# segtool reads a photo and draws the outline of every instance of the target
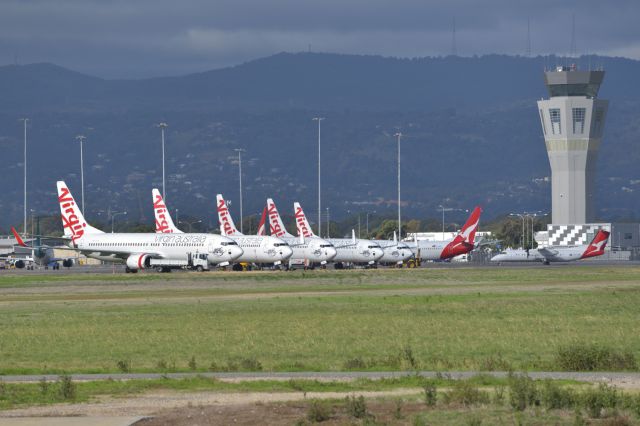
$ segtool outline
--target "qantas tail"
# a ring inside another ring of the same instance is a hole
[[[263,209],[263,210],[257,233],[258,236],[265,236],[266,234],[266,223],[267,209],[266,205]]]
[[[94,234],[103,233],[103,232],[89,225],[86,221],[83,215],[75,201],[69,189],[64,181],[57,181],[58,195],[58,199],[60,206],[64,232],[64,236],[70,238],[72,242],[76,242],[86,234]]]
[[[298,202],[294,202],[294,212],[297,230],[299,236],[301,235],[306,238],[313,237],[315,236],[311,227],[301,206]]]
[[[163,198],[158,189],[154,188],[152,191],[155,220],[155,233],[183,233],[174,224],[169,212],[164,202]]]
[[[478,227],[481,214],[483,210],[477,205],[472,212],[464,225],[460,231],[454,239],[467,244],[474,245],[475,235]]]
[[[269,218],[270,231],[270,235],[277,237],[281,237],[285,236],[288,237],[293,236],[288,233],[281,218],[274,202],[270,197],[267,201],[267,206]]]
[[[227,236],[231,236],[244,235],[238,231],[231,216],[226,202],[221,194],[217,194],[217,211],[218,215],[221,234]]]
[[[581,259],[599,256],[603,255],[610,233],[607,231],[600,229],[582,255]]]

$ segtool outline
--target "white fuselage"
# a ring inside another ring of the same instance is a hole
[[[372,240],[379,244],[383,250],[383,256],[379,260],[380,263],[396,263],[403,262],[409,259],[415,255],[408,245],[404,243],[398,243],[392,240]]]
[[[279,238],[268,236],[245,235],[229,236],[245,252],[235,261],[239,262],[260,263],[279,263],[289,259],[293,255],[293,250],[286,242]]]
[[[323,264],[333,260],[337,253],[336,248],[328,241],[320,238],[314,237],[305,238],[301,243],[299,238],[292,236],[283,236],[279,238],[288,243],[293,252],[290,261],[307,261],[313,263],[319,263]]]
[[[336,255],[333,259],[333,262],[367,263],[376,263],[383,255],[383,251],[379,244],[370,240],[356,240],[354,244],[353,239],[343,238],[326,238],[336,249]]]
[[[579,246],[553,247],[549,247],[543,250],[533,249],[528,250],[520,249],[510,249],[500,253],[490,259],[494,262],[564,262],[573,261],[581,259],[588,245],[581,245]]]
[[[82,253],[89,257],[109,262],[125,262],[130,255],[137,254],[147,254],[152,258],[185,261],[189,258],[189,254],[207,254],[208,263],[215,265],[233,261],[242,255],[242,250],[233,240],[219,235],[190,233],[176,234],[148,233],[102,233],[98,234],[86,234],[75,243],[69,243],[69,246],[79,249]]]

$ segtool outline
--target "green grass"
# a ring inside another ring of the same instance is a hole
[[[50,276],[24,276],[26,283],[20,283],[15,276],[0,277],[0,344],[0,373],[118,372],[117,361],[130,361],[132,371],[190,371],[189,360],[195,357],[197,371],[220,370],[242,369],[242,360],[256,359],[265,371],[344,370],[348,360],[360,359],[368,370],[436,369],[486,370],[491,369],[541,370],[556,369],[554,358],[558,348],[572,342],[593,343],[640,355],[640,338],[637,333],[640,280],[639,268],[586,267],[548,268],[540,267],[527,269],[444,269],[409,271],[327,271],[249,274],[235,273]],[[409,348],[414,361],[405,355]]]

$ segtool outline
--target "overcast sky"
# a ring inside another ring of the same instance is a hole
[[[284,51],[291,52],[308,51],[365,54],[405,57],[449,55],[453,48],[453,23],[455,18],[457,54],[464,56],[490,53],[525,54],[527,47],[527,19],[530,23],[531,50],[534,55],[551,53],[564,54],[570,52],[572,15],[575,15],[576,50],[578,54],[595,53],[640,59],[640,0],[538,0],[534,1],[498,0],[261,0],[0,0],[0,65],[15,63],[50,62],[93,75],[110,78],[176,75],[222,67]]]

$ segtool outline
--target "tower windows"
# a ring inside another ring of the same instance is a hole
[[[552,134],[561,134],[561,122],[560,109],[556,108],[551,108],[553,109],[549,109],[550,120],[552,129]]]
[[[584,126],[585,120],[586,108],[572,108],[573,128],[573,134],[584,134]]]
[[[604,114],[604,110],[601,108],[597,108],[595,112],[595,118],[593,121],[593,126],[592,130],[593,136],[598,137],[601,135],[602,127],[602,123]]]

